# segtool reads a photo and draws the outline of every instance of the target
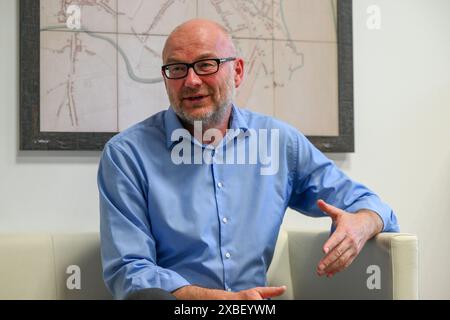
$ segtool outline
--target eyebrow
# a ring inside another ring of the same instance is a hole
[[[193,62],[205,59],[215,58],[217,57],[215,54],[211,53],[206,53],[198,56],[191,62]],[[179,60],[178,59],[169,57],[166,62],[166,64],[177,63],[185,63],[185,61]]]

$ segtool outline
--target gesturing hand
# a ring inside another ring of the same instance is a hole
[[[330,277],[337,273],[347,268],[354,260],[360,252],[367,240],[371,238],[382,230],[383,223],[381,219],[375,212],[368,210],[361,210],[356,213],[349,213],[331,205],[322,200],[317,200],[318,207],[331,218],[335,227],[335,231],[326,242],[323,246],[323,251],[325,255],[318,264],[316,273],[320,276],[326,275]]]
[[[222,290],[214,289],[209,289],[195,286],[189,285],[180,288],[171,293],[179,300],[261,300],[276,297],[281,295],[286,291],[286,286],[276,287],[257,287],[237,292],[230,292]]]
[[[285,292],[286,288],[287,287],[284,286],[280,287],[257,287],[250,289],[241,291],[234,294],[233,299],[238,300],[262,300],[264,299],[276,297],[281,295]]]

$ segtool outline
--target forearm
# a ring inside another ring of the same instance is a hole
[[[383,231],[383,227],[384,227],[383,221],[379,215],[375,212],[371,210],[367,209],[362,209],[358,211],[357,210],[357,214],[361,216],[364,216],[366,221],[367,221],[366,228],[366,232],[368,236],[368,239],[370,239],[378,234]]]
[[[204,288],[190,285],[189,286],[185,286],[178,289],[171,293],[178,299],[181,300],[229,300],[233,299],[233,293],[227,292],[223,290],[211,289]]]

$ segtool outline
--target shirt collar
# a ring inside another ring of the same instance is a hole
[[[173,132],[178,129],[183,129],[183,127],[172,107],[168,107],[170,108],[165,112],[164,119],[165,124],[166,144],[167,148],[171,148],[173,144],[177,142],[178,141],[172,141],[171,137]]]
[[[244,132],[247,132],[249,128],[248,129],[248,125],[243,116],[240,109],[233,104],[232,107],[231,121],[230,128],[233,129],[240,129]]]
[[[165,112],[164,118],[166,139],[166,144],[167,148],[171,148],[175,144],[181,141],[172,141],[171,137],[173,132],[178,129],[185,129],[172,107],[168,107],[170,108]],[[230,129],[239,129],[245,133],[250,134],[247,122],[245,120],[239,108],[232,104],[231,120]]]

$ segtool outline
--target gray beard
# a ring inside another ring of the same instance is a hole
[[[201,122],[203,129],[213,128],[217,125],[223,122],[224,119],[228,114],[229,109],[231,108],[232,102],[235,96],[236,89],[233,81],[229,81],[228,86],[227,99],[215,109],[200,117],[191,116],[190,114],[185,113],[183,109],[179,107],[172,106],[175,112],[180,119],[187,124],[194,126],[195,122]]]
[[[199,117],[191,116],[190,114],[186,114],[183,109],[174,107],[174,110],[180,119],[187,124],[194,126],[194,122],[201,122],[203,128],[211,128],[221,123],[228,113],[229,107],[231,107],[231,100],[229,103],[225,103],[221,105],[215,110],[211,111],[206,114]]]

